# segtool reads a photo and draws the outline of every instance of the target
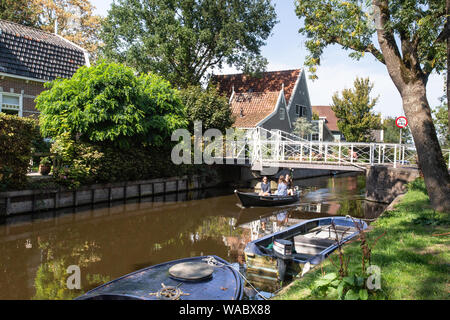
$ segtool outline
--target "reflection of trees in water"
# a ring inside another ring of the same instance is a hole
[[[93,241],[83,241],[81,237],[77,243],[71,243],[71,246],[67,246],[67,242],[61,241],[57,241],[54,236],[50,236],[48,239],[44,240],[38,237],[38,245],[41,252],[41,258],[42,262],[38,269],[34,280],[35,292],[33,299],[44,300],[51,300],[72,299],[85,292],[82,288],[96,286],[102,284],[110,280],[109,277],[98,274],[84,274],[90,265],[101,261],[101,255],[99,252],[100,247]],[[71,265],[77,265],[81,270],[81,290],[67,288],[67,279],[71,274],[67,274],[67,268]]]
[[[38,242],[41,253],[41,263],[38,268],[34,282],[35,290],[34,299],[71,299],[89,290],[110,280],[110,278],[102,275],[107,274],[114,278],[147,266],[184,257],[203,254],[209,254],[226,255],[230,253],[224,237],[240,237],[242,230],[234,228],[234,219],[229,217],[215,216],[206,216],[206,210],[186,217],[185,212],[160,212],[150,215],[119,218],[108,223],[77,223],[58,228],[45,236],[39,236]],[[81,269],[81,278],[82,290],[69,290],[66,285],[67,278],[71,275],[65,272],[70,265],[78,265]]]

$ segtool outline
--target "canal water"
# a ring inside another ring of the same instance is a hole
[[[138,200],[33,214],[7,218],[0,222],[0,299],[71,299],[101,284],[142,268],[170,260],[199,255],[217,255],[245,270],[243,249],[248,242],[296,223],[302,220],[333,215],[349,215],[360,218],[374,219],[384,210],[385,205],[364,201],[365,177],[357,174],[341,175],[298,180],[294,182],[303,192],[300,203],[285,208],[240,208],[232,189],[211,189],[195,192],[175,194]],[[267,296],[279,289],[281,285],[251,275],[247,275],[253,285]],[[79,266],[81,273],[81,290],[66,288],[67,268],[72,265]],[[249,298],[257,298],[251,290],[247,290]]]

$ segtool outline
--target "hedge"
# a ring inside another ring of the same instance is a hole
[[[21,188],[26,184],[27,180],[26,176],[31,157],[33,141],[40,137],[38,125],[36,121],[30,118],[26,118],[0,113],[0,191]]]

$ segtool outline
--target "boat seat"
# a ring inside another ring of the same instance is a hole
[[[313,238],[302,235],[298,235],[294,237],[294,243],[297,244],[307,245],[311,246],[327,248],[336,242],[335,240],[327,239]]]
[[[307,237],[303,235],[299,235],[294,237],[294,246],[295,250],[298,254],[302,254],[313,255],[317,254],[335,243],[335,240],[325,239],[320,239]]]

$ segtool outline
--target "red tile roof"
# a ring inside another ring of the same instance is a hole
[[[251,91],[256,92],[280,92],[284,83],[284,88],[286,101],[288,104],[301,70],[299,69],[295,69],[292,70],[264,72],[260,77],[253,77],[243,74],[216,75],[212,77],[212,82],[222,94],[229,98],[231,96],[234,86],[234,91],[238,93],[243,93]]]
[[[241,93],[235,93],[231,102],[231,108],[233,115],[235,118],[235,122],[233,126],[242,128],[249,127],[254,127],[261,121],[268,116],[275,110],[280,92],[263,92]]]
[[[337,125],[337,123],[338,119],[335,114],[331,108],[331,106],[312,106],[312,112],[317,114],[320,117],[325,117],[327,122],[327,127],[332,131],[340,131]]]

